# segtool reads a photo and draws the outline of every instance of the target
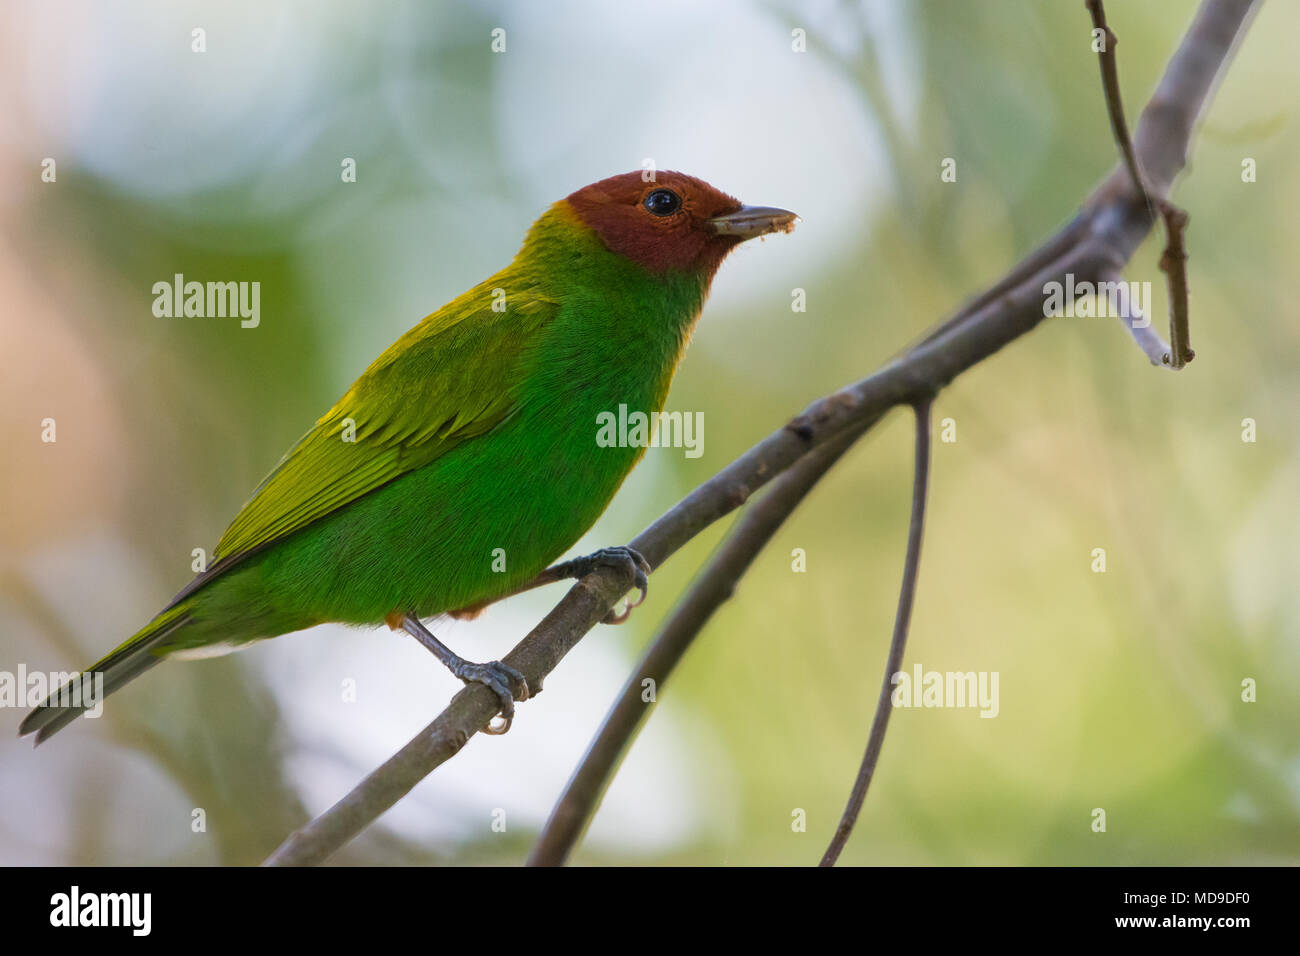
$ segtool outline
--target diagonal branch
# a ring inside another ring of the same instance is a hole
[[[776,481],[771,489],[747,509],[676,608],[633,671],[553,811],[527,862],[533,866],[563,865],[585,829],[634,736],[656,704],[643,700],[643,680],[653,680],[656,700],[662,694],[668,678],[715,611],[732,596],[736,586],[759,553],[818,482],[872,423],[852,429],[804,457]]]
[[[916,403],[1035,327],[1044,319],[1043,290],[1047,282],[1064,282],[1066,272],[1093,283],[1125,265],[1153,225],[1141,194],[1121,167],[1101,182],[1071,226],[1071,241],[1047,244],[1060,254],[1025,274],[1024,280],[989,297],[952,325],[866,378],[813,404],[794,420],[767,437],[700,486],[629,543],[656,568],[710,524],[743,504],[749,496],[812,450],[823,447],[853,428],[864,428],[895,405]],[[1257,0],[1205,0],[1139,122],[1133,145],[1152,199],[1164,199],[1184,164],[1194,125]],[[459,692],[437,719],[334,806],[289,837],[267,862],[282,865],[321,862],[352,838],[487,725],[496,712],[496,698],[488,688],[476,684]],[[536,688],[583,635],[597,624],[633,585],[624,572],[604,567],[581,580],[505,659]]]

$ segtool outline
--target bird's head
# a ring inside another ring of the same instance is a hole
[[[633,172],[610,177],[577,190],[566,198],[580,220],[596,234],[610,251],[618,253],[657,274],[671,271],[700,272],[711,277],[730,250],[743,241],[774,232],[792,231],[797,215],[779,208],[747,206],[696,177],[668,170],[653,173]]]

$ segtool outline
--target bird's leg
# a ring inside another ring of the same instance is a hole
[[[470,662],[458,656],[425,627],[414,614],[402,614],[400,618],[400,627],[415,638],[430,651],[458,678],[467,683],[477,682],[485,685],[495,693],[499,702],[499,713],[505,723],[497,728],[490,724],[485,731],[490,734],[505,734],[510,728],[513,717],[515,700],[526,701],[530,693],[527,681],[518,670],[500,661],[481,663]],[[514,690],[516,683],[521,690],[517,699]],[[392,626],[397,615],[391,615],[389,622]]]
[[[635,601],[629,600],[624,611],[620,613],[611,610],[602,622],[608,624],[620,624],[629,617],[632,609],[638,606],[645,600],[648,590],[648,575],[652,569],[647,560],[635,549],[625,546],[616,546],[602,549],[591,554],[554,565],[544,571],[541,576],[546,576],[548,581],[569,578],[580,579],[600,567],[613,567],[624,570],[632,576],[639,595]]]

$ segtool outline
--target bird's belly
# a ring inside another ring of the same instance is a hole
[[[264,555],[258,575],[271,602],[307,620],[377,623],[392,611],[413,611],[424,616],[462,608],[503,595],[530,578],[570,547],[600,517],[642,449],[597,445],[595,416],[558,413],[553,408],[549,413],[519,414],[490,434],[467,441],[429,465],[404,475],[297,533]]]

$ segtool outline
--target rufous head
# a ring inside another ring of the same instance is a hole
[[[636,171],[604,179],[575,191],[566,199],[583,223],[593,230],[609,250],[624,256],[654,273],[701,272],[711,277],[731,249],[747,239],[779,231],[792,231],[797,215],[781,208],[747,206],[696,177],[672,171],[658,171],[652,175]]]

